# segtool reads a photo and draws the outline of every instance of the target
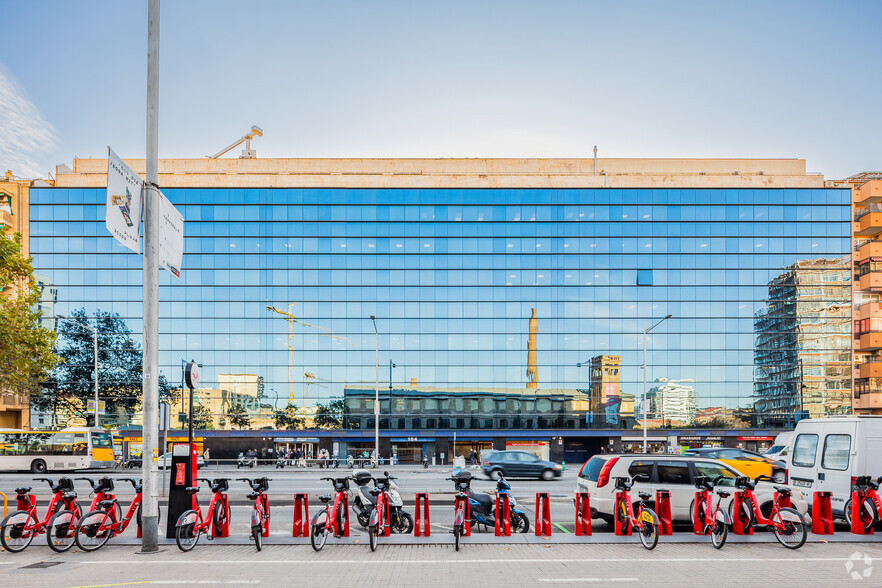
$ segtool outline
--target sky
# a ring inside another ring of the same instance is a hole
[[[861,171],[882,171],[879,58],[882,54],[882,2],[588,2],[449,1],[437,2],[167,1],[161,7],[159,157],[202,157],[217,152],[258,124],[266,133],[252,144],[261,157],[591,157],[597,144],[599,157],[802,158],[808,170],[836,180]],[[124,158],[145,157],[147,1],[0,0],[0,20],[4,25],[0,62],[0,168],[25,177],[42,177],[75,157],[105,157],[108,144]]]

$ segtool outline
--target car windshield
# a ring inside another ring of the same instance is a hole
[[[777,454],[783,450],[785,446],[783,445],[775,445],[771,447],[765,452],[765,455]]]

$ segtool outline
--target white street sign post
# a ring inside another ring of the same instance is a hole
[[[105,224],[110,233],[124,246],[140,254],[140,227],[142,204],[142,196],[143,180],[117,155],[108,147],[107,189],[106,198]]]

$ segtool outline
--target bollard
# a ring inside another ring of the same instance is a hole
[[[575,535],[592,535],[591,520],[590,498],[588,492],[576,493],[575,512]]]
[[[17,510],[22,511],[26,511],[31,508],[36,506],[36,497],[31,494],[21,494],[17,496]]]
[[[429,498],[429,493],[417,493],[415,497],[415,513],[414,536],[421,536],[430,537],[430,521]],[[423,513],[425,520],[424,526],[421,528],[421,503],[422,501]]]
[[[230,510],[228,495],[224,494],[219,494],[215,509],[224,509],[221,511],[224,515],[220,522],[221,523],[218,527],[216,516],[212,523],[212,535],[214,538],[223,537],[229,537],[229,532]]]
[[[511,536],[511,518],[510,503],[507,493],[503,496],[497,494],[496,501],[495,532],[495,536]]]
[[[861,508],[862,504],[866,497],[866,491],[856,489],[852,491],[851,508],[851,533],[861,535],[870,535],[874,534],[875,530],[871,520],[872,514]]]
[[[630,517],[622,517],[622,508],[628,509],[627,505],[623,505],[623,491],[617,491],[615,497],[615,502],[614,529],[615,535],[631,535],[632,533]]]
[[[659,489],[656,493],[656,513],[660,518],[659,531],[659,535],[672,535],[672,520],[670,491],[665,489]]]
[[[550,509],[550,498],[548,492],[538,492],[536,495],[535,536],[550,536],[552,532]]]
[[[833,534],[833,521],[831,501],[832,493],[828,492],[814,492],[813,496],[812,519],[812,533],[817,534]]]
[[[737,535],[752,535],[753,531],[750,518],[748,514],[744,512],[742,505],[744,501],[744,491],[739,491],[734,493],[733,504],[733,514],[732,531]]]
[[[309,536],[309,529],[308,494],[304,493],[296,493],[294,499],[293,532],[292,537]]]

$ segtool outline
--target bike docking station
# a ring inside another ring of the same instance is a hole
[[[537,536],[551,536],[552,532],[551,516],[550,511],[550,497],[548,492],[536,492],[535,534]]]
[[[309,536],[310,530],[310,526],[308,502],[308,493],[295,493],[294,498],[293,528],[292,537],[305,537]]]
[[[511,509],[508,494],[501,496],[497,494],[495,508],[496,515],[495,520],[495,536],[511,536]]]
[[[469,498],[456,496],[454,504],[454,514],[458,511],[461,505],[464,513],[463,526],[463,531],[462,536],[464,537],[471,536],[470,519],[470,511],[468,499]]]
[[[429,498],[429,493],[417,493],[415,496],[415,511],[414,516],[415,520],[414,525],[414,536],[416,537],[421,536],[430,537],[430,521]],[[425,522],[423,526],[421,526],[421,506]]]
[[[832,503],[831,504],[832,493],[828,491],[826,492],[813,492],[812,522],[812,533],[819,535],[832,535],[834,531],[833,526]]]
[[[197,507],[197,498],[196,494],[190,495],[185,488],[196,486],[197,472],[197,452],[195,446],[188,443],[175,443],[172,448],[172,459],[171,468],[172,474],[169,481],[169,494],[167,506],[167,523],[166,538],[175,539],[176,522],[180,516],[187,511]]]
[[[751,523],[750,515],[744,512],[743,503],[744,505],[745,491],[737,491],[734,493],[732,510],[733,514],[732,527],[732,532],[736,535],[753,535],[753,530]]]
[[[389,510],[388,494],[385,492],[380,492],[377,497],[377,507],[374,509],[379,508],[382,501],[382,515],[384,520],[377,522],[382,525],[384,530],[381,536],[385,537],[389,537],[391,532],[391,520]],[[348,516],[346,517],[347,523],[347,529],[348,527]]]
[[[575,506],[575,525],[574,534],[577,536],[592,536],[590,497],[587,492],[576,493]]]
[[[663,489],[656,490],[656,513],[660,519],[659,530],[659,535],[673,535],[673,529],[671,507],[671,494],[669,490]]]
[[[618,536],[630,536],[632,533],[630,517],[625,517],[625,521],[621,521],[623,517],[619,515],[623,507],[623,499],[624,491],[618,490],[615,495],[615,500],[614,533]]]
[[[875,531],[872,514],[861,507],[866,499],[869,497],[870,492],[868,488],[863,488],[855,487],[852,492],[851,501],[851,525],[850,530],[852,534],[859,535],[874,535]]]

